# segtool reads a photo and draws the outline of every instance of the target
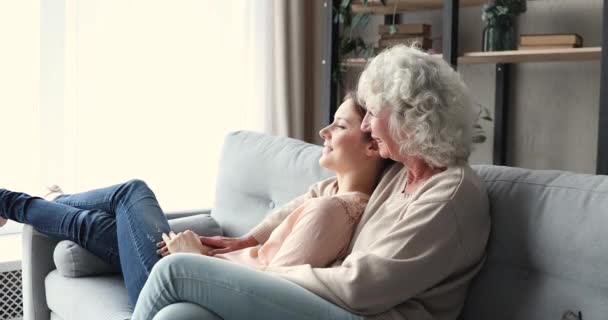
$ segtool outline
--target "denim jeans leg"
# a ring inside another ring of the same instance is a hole
[[[278,276],[259,271],[217,258],[192,254],[174,254],[162,259],[154,268],[137,301],[132,320],[162,319],[156,317],[160,310],[174,303],[185,302],[195,304],[206,309],[224,319],[250,319],[254,314],[257,319],[276,320],[283,319],[302,320],[317,319],[340,320],[363,320],[361,316],[351,313],[299,286]]]
[[[101,210],[113,215],[115,215],[115,211],[118,205],[119,200],[126,195],[125,189],[132,187],[136,182],[138,180],[130,180],[130,181],[106,187],[93,189],[88,191],[72,194],[63,194],[56,197],[53,202],[59,203],[82,209],[93,210]]]
[[[115,215],[117,230],[118,245],[122,272],[131,303],[134,304],[152,268],[160,258],[156,253],[156,243],[160,241],[162,233],[168,233],[170,229],[166,218],[152,190],[143,181],[135,179],[124,183],[80,193],[59,196],[53,201],[84,209],[101,209]]]
[[[10,219],[30,224],[43,233],[59,239],[71,239],[112,264],[120,264],[130,300],[134,304],[152,268],[159,258],[156,252],[156,243],[161,240],[161,234],[170,232],[168,222],[152,190],[142,180],[131,180],[125,183],[76,194],[59,196],[52,202],[22,194],[0,190],[0,212],[15,212]],[[61,226],[60,231],[56,232],[59,224]],[[72,230],[73,235],[64,229]],[[14,210],[10,207],[19,208],[19,210]]]
[[[113,265],[119,266],[118,244],[116,236],[116,221],[114,216],[102,210],[89,210],[72,207],[64,204],[52,202],[23,193],[0,189],[0,213],[7,218],[33,226],[36,230],[57,240],[72,240],[107,262]]]
[[[142,180],[132,180],[122,185],[118,190],[115,210],[119,252],[122,271],[130,302],[134,305],[154,265],[161,259],[156,252],[156,243],[162,240],[161,234],[171,231],[168,222],[152,190]]]

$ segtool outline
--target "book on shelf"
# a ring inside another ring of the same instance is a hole
[[[535,46],[529,45],[520,45],[517,50],[534,50],[553,49],[567,49],[576,48],[575,45],[533,45]]]
[[[430,37],[431,30],[431,26],[427,24],[398,24],[393,26],[397,27],[396,28],[396,32],[391,35],[390,32],[391,25],[379,25],[379,34],[383,37],[387,36],[388,37],[393,37],[399,35],[415,35],[419,36]]]
[[[388,39],[379,39],[378,46],[383,48],[387,47],[391,47],[396,45],[403,44],[411,46],[411,45],[415,44],[419,46],[425,50],[432,48],[432,40],[428,38],[422,37],[402,37],[404,38]]]
[[[547,46],[551,45],[555,46],[572,45],[575,47],[582,47],[583,43],[583,40],[581,36],[577,34],[525,34],[520,36],[520,46],[535,46],[542,45]]]

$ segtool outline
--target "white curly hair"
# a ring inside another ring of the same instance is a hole
[[[393,139],[399,144],[401,156],[416,156],[422,158],[431,167],[446,167],[462,161],[467,161],[472,149],[472,139],[475,116],[469,91],[458,73],[440,57],[427,54],[413,47],[399,45],[383,51],[368,63],[358,82],[357,97],[361,105],[376,114],[385,108],[390,108],[389,131]]]

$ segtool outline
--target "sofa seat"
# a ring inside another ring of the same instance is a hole
[[[131,318],[133,309],[128,303],[128,295],[121,276],[113,275],[75,278],[63,277],[57,270],[53,270],[47,276],[45,280],[46,295],[48,308],[51,310],[55,319],[70,320],[127,320]]]

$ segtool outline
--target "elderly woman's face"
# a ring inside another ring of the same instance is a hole
[[[367,132],[371,132],[372,138],[377,142],[381,158],[388,158],[396,161],[400,161],[399,156],[399,146],[390,134],[388,125],[390,113],[389,108],[384,108],[375,114],[373,110],[368,109],[366,114],[361,124],[361,130]]]

